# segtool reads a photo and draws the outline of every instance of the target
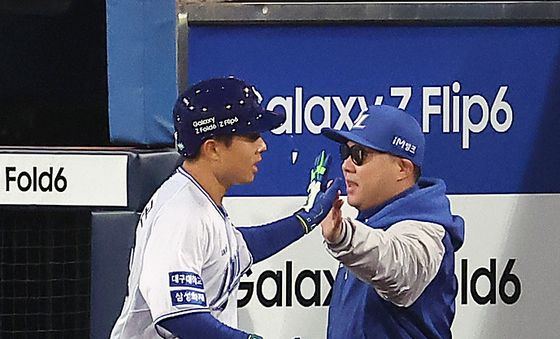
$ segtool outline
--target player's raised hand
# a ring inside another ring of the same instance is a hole
[[[307,190],[308,196],[305,205],[295,214],[302,224],[304,228],[305,233],[309,233],[314,228],[326,217],[338,196],[339,192],[342,188],[342,178],[337,178],[328,185],[328,172],[332,157],[323,150],[315,159],[314,165],[310,172],[310,181]]]

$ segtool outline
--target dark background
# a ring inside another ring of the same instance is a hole
[[[105,0],[15,0],[0,2],[0,146],[101,146],[109,144],[108,119],[106,39]]]

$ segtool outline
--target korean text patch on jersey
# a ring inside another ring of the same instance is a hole
[[[202,278],[197,274],[192,272],[178,271],[173,272],[169,272],[169,287],[191,287],[199,289],[204,289]]]
[[[175,290],[170,292],[172,303],[173,306],[190,305],[207,306],[205,293],[199,291],[188,289],[184,289],[182,290]]]

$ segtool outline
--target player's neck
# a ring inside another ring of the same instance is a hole
[[[222,206],[222,201],[225,194],[228,188],[223,185],[209,168],[206,164],[202,164],[200,161],[192,162],[185,161],[182,166],[202,187],[206,191],[210,197],[218,206]]]

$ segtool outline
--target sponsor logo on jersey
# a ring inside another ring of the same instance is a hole
[[[207,306],[205,293],[199,291],[188,289],[183,290],[178,290],[170,292],[172,303],[173,306],[190,305]]]
[[[200,289],[204,289],[203,283],[201,277],[197,274],[192,272],[179,271],[169,272],[169,287],[191,287]]]

